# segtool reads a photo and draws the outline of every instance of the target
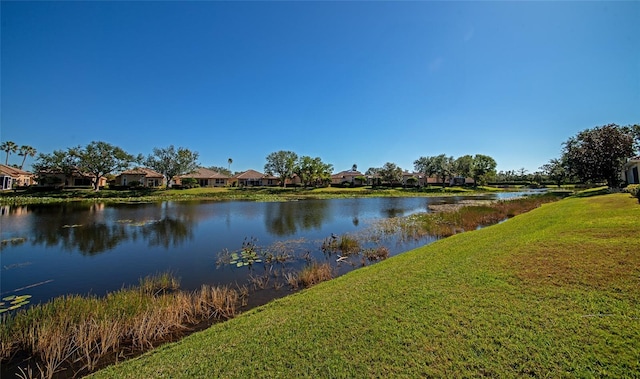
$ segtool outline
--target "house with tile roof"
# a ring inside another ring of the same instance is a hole
[[[27,186],[35,184],[34,174],[8,165],[0,164],[0,190],[8,190],[20,186]]]
[[[117,175],[115,181],[116,185],[125,186],[129,186],[136,183],[141,186],[148,187],[158,187],[166,185],[166,180],[163,175],[149,168],[139,167],[133,169],[127,170]]]
[[[638,156],[628,160],[623,167],[622,174],[622,178],[629,184],[640,184],[640,174],[639,176],[640,168],[640,156]]]
[[[331,185],[342,185],[346,184],[355,185],[362,185],[366,184],[363,178],[365,178],[364,174],[359,171],[355,170],[345,170],[331,176]]]
[[[230,184],[233,186],[243,187],[266,186],[278,186],[280,182],[279,178],[271,175],[264,174],[255,170],[251,169],[237,174],[230,178]]]
[[[179,176],[180,180],[187,179],[193,179],[197,181],[200,187],[223,187],[228,185],[230,178],[226,175],[220,173],[216,171],[201,167],[195,171],[191,173]]]
[[[53,170],[41,171],[36,173],[38,186],[73,187],[91,187],[96,179],[92,174],[80,172],[79,170],[75,169],[68,173],[57,170]],[[106,186],[107,182],[107,178],[103,176],[98,179],[98,185],[101,187]]]

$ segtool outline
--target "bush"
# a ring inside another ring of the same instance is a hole
[[[624,191],[630,193],[632,196],[637,197],[640,192],[640,184],[631,184],[624,188]]]

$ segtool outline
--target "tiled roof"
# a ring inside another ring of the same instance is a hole
[[[179,177],[183,178],[206,179],[228,179],[229,177],[218,172],[208,169],[200,167],[195,172],[188,174],[182,175]]]
[[[13,176],[26,175],[32,175],[32,173],[10,166],[2,164],[0,164],[0,173]]]
[[[341,178],[349,176],[349,177],[353,176],[354,177],[360,176],[364,176],[364,174],[358,171],[348,170],[344,171],[342,171],[336,174],[331,175],[332,178]]]
[[[250,169],[239,174],[234,175],[233,178],[240,179],[260,179],[266,177],[266,175],[255,170]]]
[[[131,175],[143,175],[148,178],[162,178],[163,176],[162,174],[155,171],[151,169],[147,168],[138,167],[130,170],[127,170],[121,173],[122,176],[122,174]]]

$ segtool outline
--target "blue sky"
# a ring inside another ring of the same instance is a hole
[[[43,153],[100,140],[117,145],[131,153],[148,155],[154,147],[183,146],[199,152],[202,166],[226,166],[228,157],[233,159],[232,170],[263,169],[266,155],[276,150],[291,150],[300,155],[319,156],[340,171],[357,164],[361,171],[392,162],[409,171],[419,156],[485,154],[495,157],[499,170],[526,169],[531,172],[560,154],[561,144],[581,130],[608,123],[627,124],[640,123],[640,2],[143,2],[1,2],[1,140],[32,146]],[[21,157],[13,156],[10,162],[19,163]]]

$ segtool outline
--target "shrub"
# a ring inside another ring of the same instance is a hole
[[[631,184],[624,188],[624,191],[630,193],[632,196],[637,197],[640,192],[640,184]]]

